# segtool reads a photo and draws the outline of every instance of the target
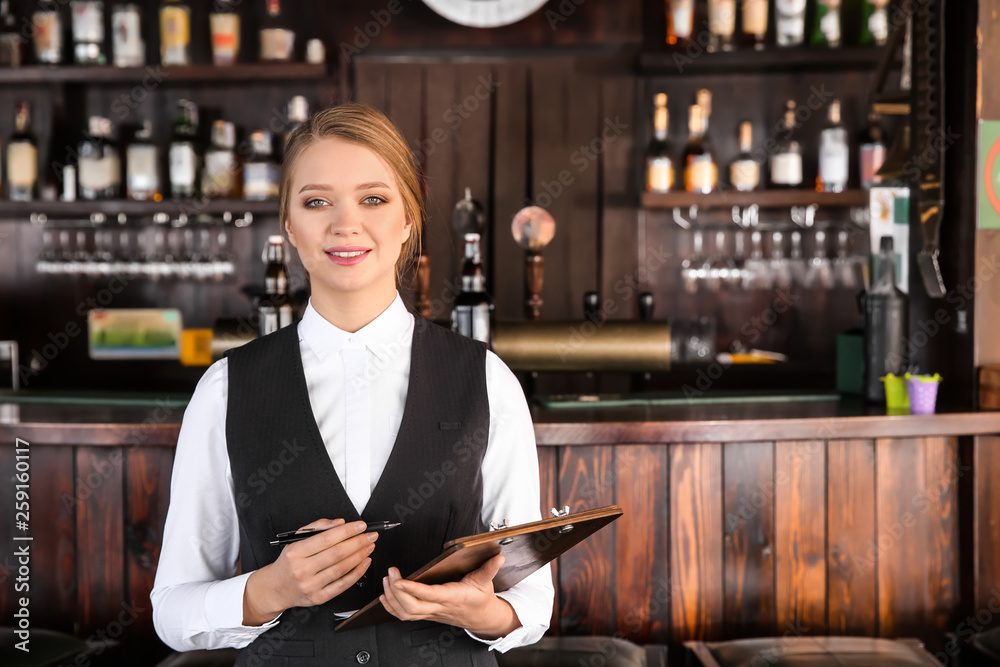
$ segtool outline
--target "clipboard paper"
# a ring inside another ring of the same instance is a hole
[[[458,581],[468,573],[477,569],[494,556],[502,553],[506,561],[493,580],[495,592],[505,591],[622,515],[621,507],[613,505],[455,539],[445,544],[441,554],[406,578],[413,581],[431,585]],[[377,598],[336,626],[336,631],[357,629],[394,619]]]

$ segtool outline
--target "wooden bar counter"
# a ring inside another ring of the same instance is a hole
[[[557,597],[552,634],[617,634],[643,644],[750,636],[844,634],[892,637],[917,636],[937,651],[951,651],[944,636],[989,624],[1000,602],[1000,494],[991,487],[1000,480],[1000,412],[947,411],[928,416],[890,416],[852,401],[810,396],[810,400],[659,405],[633,404],[563,408],[534,407],[543,507],[621,505],[622,519],[561,558],[556,568]],[[144,640],[153,635],[149,598],[168,501],[173,454],[186,397],[154,397],[141,404],[118,404],[106,398],[58,403],[44,397],[0,398],[0,480],[13,479],[15,438],[27,441],[31,452],[32,622],[87,637],[129,612],[128,637]],[[0,534],[15,535],[13,483],[0,487]],[[0,577],[15,575],[12,541],[0,542]],[[14,611],[13,587],[0,586],[0,614]]]

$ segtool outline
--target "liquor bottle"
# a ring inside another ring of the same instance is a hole
[[[737,191],[753,191],[759,187],[761,171],[759,162],[752,156],[753,136],[753,127],[750,121],[741,122],[739,133],[740,153],[730,166],[730,183]]]
[[[864,0],[862,19],[862,32],[860,42],[863,45],[875,44],[883,47],[887,42],[889,34],[888,8],[889,0]]]
[[[819,166],[816,185],[817,191],[826,192],[841,192],[846,188],[849,176],[849,168],[850,154],[847,138],[847,132],[841,121],[841,101],[834,99],[830,105],[828,115],[828,126],[821,132],[819,156]]]
[[[709,91],[703,90],[699,92],[699,102],[690,107],[689,124],[689,138],[683,154],[682,163],[684,167],[684,176],[685,188],[688,192],[707,193],[714,191],[717,185],[718,170],[714,155],[707,137],[708,122],[711,111]]]
[[[173,137],[169,149],[169,177],[171,198],[193,197],[196,193],[201,157],[197,143],[198,123],[198,106],[189,100],[182,99],[177,101],[177,113],[174,124]]]
[[[106,57],[104,49],[104,17],[103,2],[99,0],[74,0],[70,3],[72,15],[72,30],[74,46],[74,62],[78,64],[93,64],[102,65],[106,64]]]
[[[63,42],[62,20],[57,3],[53,0],[45,0],[39,4],[32,16],[33,43],[36,60],[43,64],[58,64],[62,62]]]
[[[15,131],[8,143],[7,150],[7,176],[9,188],[8,193],[10,199],[18,201],[32,201],[36,196],[36,186],[38,178],[38,164],[37,143],[31,131],[30,110],[30,104],[26,101],[19,101],[16,106],[15,125]]]
[[[116,5],[112,11],[112,32],[113,62],[116,67],[140,67],[145,65],[145,43],[142,37],[141,26],[141,11],[137,5],[129,3]]]
[[[8,0],[1,0],[0,5],[0,67],[20,67],[24,60],[24,40],[21,34],[16,17],[11,13]]]
[[[234,150],[235,144],[235,127],[233,123],[222,120],[217,120],[212,124],[211,139],[211,145],[205,154],[205,165],[202,176],[202,184],[201,189],[203,196],[210,198],[233,198],[238,196],[239,166]]]
[[[160,41],[161,61],[162,65],[190,65],[190,44],[191,38],[190,21],[191,11],[189,6],[180,0],[165,0],[160,8]]]
[[[91,115],[88,125],[88,134],[78,147],[78,196],[85,200],[114,199],[119,197],[121,180],[119,151],[117,146],[111,139],[111,119]]]
[[[243,167],[243,194],[245,200],[264,200],[277,197],[279,192],[279,183],[280,173],[279,168],[273,157],[272,146],[273,137],[271,132],[266,130],[258,130],[251,133],[250,139],[253,152]]]
[[[145,120],[141,129],[136,131],[133,142],[126,148],[126,193],[128,199],[142,201],[163,201],[160,173],[160,149],[152,140],[152,126],[150,120]]]
[[[240,48],[240,17],[236,8],[237,0],[218,0],[214,3],[210,18],[211,42],[212,46],[213,62],[216,66],[226,66],[234,64],[238,59]]]
[[[798,142],[794,137],[796,120],[795,115],[796,104],[793,100],[789,100],[786,105],[786,109],[780,137],[775,151],[770,157],[770,176],[771,186],[777,188],[796,188],[801,187],[803,181],[801,148]]]
[[[645,166],[646,172],[646,190],[650,192],[669,192],[673,189],[675,172],[670,146],[668,142],[669,113],[667,106],[668,98],[666,94],[660,93],[654,97],[654,136],[647,149]]]
[[[766,41],[768,26],[769,0],[742,0],[742,31],[747,42],[752,42],[754,50],[762,50],[766,48]]]
[[[880,240],[880,250],[876,257],[874,277],[871,288],[862,298],[864,314],[864,378],[865,398],[871,401],[883,401],[885,397],[883,382],[879,379],[889,373],[901,375],[907,366],[906,353],[906,341],[908,318],[907,296],[896,285],[896,258],[892,236],[883,236]]]
[[[734,50],[734,38],[736,19],[736,0],[708,0],[708,8],[709,42],[707,48],[708,52],[729,51]]]
[[[268,236],[267,246],[265,252],[266,267],[265,272],[265,290],[258,303],[259,333],[262,336],[272,333],[280,328],[291,325],[294,319],[294,314],[288,294],[288,283],[283,238],[279,235]]]
[[[842,0],[817,0],[813,33],[811,41],[811,45],[815,47],[840,48],[842,41],[841,16]]]
[[[690,44],[693,33],[695,4],[694,0],[667,0],[667,44],[673,47],[683,48]]]
[[[803,45],[805,37],[805,20],[807,0],[775,0],[776,32],[776,44],[781,47],[791,47]]]
[[[464,236],[465,252],[461,276],[461,292],[456,298],[452,313],[452,330],[470,338],[484,342],[489,346],[492,344],[492,332],[493,304],[485,288],[485,279],[481,263],[480,234],[467,232]]]
[[[859,165],[861,188],[868,189],[881,182],[881,177],[877,173],[884,163],[886,155],[886,147],[880,122],[880,115],[876,112],[872,111],[869,116],[869,121],[866,133],[860,144],[859,153]]]
[[[307,99],[301,95],[297,95],[292,97],[287,106],[287,110],[288,126],[284,134],[282,145],[286,146],[291,135],[297,128],[307,120],[309,113],[309,104]]]
[[[263,27],[260,31],[260,59],[264,61],[289,61],[293,58],[294,49],[295,33],[286,23],[280,9],[280,0],[266,0],[267,11],[264,21]]]

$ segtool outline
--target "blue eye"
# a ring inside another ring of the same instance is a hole
[[[310,199],[304,202],[304,207],[309,208],[317,208],[321,205],[325,205],[325,201],[321,199]]]
[[[386,203],[385,199],[379,196],[371,195],[372,196],[365,197],[362,201],[363,204],[371,206],[377,206],[381,204]]]

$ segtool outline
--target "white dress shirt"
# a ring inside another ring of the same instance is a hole
[[[239,556],[240,538],[226,438],[228,360],[224,358],[210,366],[199,382],[183,417],[172,471],[171,494],[160,557],[151,594],[154,626],[161,639],[177,651],[245,646],[280,621],[281,616],[262,626],[243,626],[243,600],[248,571],[234,577]],[[336,328],[309,304],[298,327],[300,352],[312,410],[333,466],[359,513],[363,509],[386,464],[399,429],[407,393],[414,321],[398,295],[392,304],[372,322],[353,334]],[[533,426],[523,392],[515,376],[495,354],[487,351],[485,368],[490,416],[489,440],[482,467],[484,523],[509,519],[511,525],[540,520],[539,478]],[[548,627],[554,594],[548,565],[499,595],[513,606],[522,626],[498,640],[486,641],[470,635],[500,652],[537,641]]]

